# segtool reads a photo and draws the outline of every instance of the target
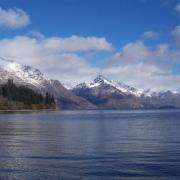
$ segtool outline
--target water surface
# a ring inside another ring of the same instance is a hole
[[[180,111],[176,110],[160,111],[72,111],[50,112],[4,113],[0,113],[0,179],[52,179],[82,179],[93,180],[120,179],[127,180],[131,179],[146,180],[156,179],[160,180],[169,179],[180,179]]]

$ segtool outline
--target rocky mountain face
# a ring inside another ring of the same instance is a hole
[[[77,96],[80,96],[86,99],[96,106],[101,109],[141,109],[162,108],[179,108],[180,106],[180,93],[176,92],[167,91],[161,92],[155,92],[148,90],[145,91],[134,88],[119,82],[110,80],[107,78],[101,75],[97,76],[92,83],[82,83],[74,87],[72,90]]]
[[[60,109],[94,109],[95,107],[94,105],[87,101],[87,100],[77,96],[73,93],[65,88],[60,82],[56,80],[52,80],[48,78],[42,73],[37,69],[30,66],[24,66],[12,61],[7,60],[3,58],[0,58],[0,84],[4,84],[9,80],[7,79],[12,79],[15,84],[18,85],[22,85],[30,88],[43,94],[47,93],[48,92],[54,96],[56,100],[56,103]]]
[[[143,96],[142,95],[141,100],[143,104],[143,108],[147,109],[152,108],[156,109],[158,108],[162,109],[167,108],[180,108],[180,93],[176,92],[167,91],[163,92],[160,92],[151,94],[151,96]]]
[[[90,84],[85,82],[73,87],[69,85],[62,84],[57,80],[52,80],[47,77],[37,69],[30,66],[24,66],[12,61],[10,61],[0,57],[0,85],[7,83],[8,79],[12,79],[17,86],[20,85],[26,86],[30,88],[43,94],[47,92],[54,95],[56,102],[57,106],[61,109],[140,109],[163,108],[180,108],[180,93],[178,92],[165,91],[161,92],[154,92],[150,90],[143,91],[129,86],[123,83],[111,80],[101,75],[97,76]]]
[[[50,84],[46,86],[45,91],[46,91],[54,95],[56,100],[56,103],[60,109],[72,109],[70,110],[77,109],[96,109],[96,106],[92,104],[92,103],[81,97],[76,95],[72,92],[67,89],[57,80],[50,80]]]
[[[109,80],[103,76],[99,75],[101,76],[96,77],[92,83],[84,83],[80,84],[73,88],[72,92],[73,92],[78,96],[80,96],[86,99],[101,109],[122,109],[139,108],[141,107],[141,103],[139,100],[138,95],[138,91],[135,89],[131,89],[130,87],[116,83],[112,82],[114,81]]]

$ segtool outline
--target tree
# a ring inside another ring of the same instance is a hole
[[[23,104],[28,105],[28,107],[33,105],[33,107],[44,107],[43,104],[47,106],[45,107],[54,107],[55,103],[54,98],[51,94],[47,93],[46,94],[44,98],[43,95],[28,88],[24,86],[18,86],[18,87],[14,84],[12,80],[8,80],[7,84],[3,85],[0,89],[0,94],[4,97],[8,99],[9,101],[20,102],[25,103]]]

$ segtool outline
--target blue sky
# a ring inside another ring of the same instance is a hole
[[[169,32],[176,26],[180,19],[177,14],[173,9],[178,2],[177,0],[172,0],[168,1],[162,0],[101,0],[51,0],[37,1],[33,0],[29,1],[19,0],[1,0],[1,7],[6,9],[16,7],[22,9],[29,14],[32,20],[32,24],[24,29],[20,29],[15,32],[11,31],[1,30],[1,37],[11,36],[15,34],[23,34],[30,30],[37,30],[39,31],[47,36],[60,36],[65,37],[73,35],[88,36],[101,36],[105,37],[119,48],[127,42],[135,40],[144,32],[152,29],[160,33],[163,37],[162,41],[169,39]],[[169,4],[165,4],[165,2],[169,2]]]
[[[19,62],[23,64],[28,64],[39,68],[49,76],[71,84],[75,84],[85,80],[89,81],[98,74],[104,74],[110,77],[139,88],[144,88],[165,89],[180,90],[180,86],[172,82],[180,82],[180,69],[179,60],[180,56],[179,52],[180,44],[180,0],[50,0],[37,1],[33,0],[29,1],[19,0],[1,0],[0,5],[1,9],[0,14],[0,55]]]

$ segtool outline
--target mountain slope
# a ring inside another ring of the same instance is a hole
[[[64,88],[60,82],[56,80],[51,80],[48,78],[42,73],[37,69],[30,66],[24,66],[12,61],[7,60],[3,58],[0,58],[0,84],[4,84],[7,83],[8,79],[12,79],[15,84],[18,85],[22,85],[30,88],[43,94],[47,92],[51,94],[55,97],[56,101],[56,104],[62,109],[93,109],[96,107],[93,105],[89,102],[81,97],[76,96],[76,95]]]
[[[137,89],[116,81],[111,80],[101,75],[99,75],[90,83],[82,83],[74,87],[72,90],[77,96],[80,96],[86,99],[97,106],[102,109],[140,109],[144,108],[146,109],[153,108],[157,108],[172,107],[179,108],[180,106],[180,93],[175,93],[170,91],[158,92],[154,92],[150,90],[145,90],[147,91]]]
[[[139,90],[135,88],[129,86],[123,83],[111,80],[101,75],[97,76],[90,84],[85,82],[78,85],[73,88],[70,86],[64,87],[60,82],[56,80],[52,80],[47,77],[37,69],[30,66],[24,66],[12,61],[10,61],[0,57],[0,85],[7,83],[8,79],[12,79],[17,86],[22,85],[34,90],[40,93],[45,95],[46,91],[55,97],[56,103],[60,109],[137,109],[162,108],[171,107],[180,108],[180,93],[176,92],[167,91],[161,92],[154,92],[150,90]]]
[[[46,92],[46,96],[44,97],[40,94],[36,92],[31,89],[24,86],[18,86],[18,87],[14,84],[12,80],[8,80],[8,82],[0,87],[0,110],[11,110],[38,109],[54,109],[55,107],[55,102],[53,96],[47,93]]]
[[[95,78],[93,82],[89,83],[84,83],[80,84],[75,87],[74,87],[72,91],[77,95],[87,99],[89,101],[97,106],[101,109],[137,109],[142,107],[142,105],[139,97],[141,92],[137,90],[121,83],[115,82],[106,78],[105,76],[99,75],[99,76]]]
[[[98,87],[104,85],[108,85],[112,87],[113,89],[117,91],[118,90],[125,94],[131,94],[137,96],[142,96],[140,95],[144,93],[140,90],[134,88],[122,83],[115,81],[109,79],[102,75],[98,75],[94,80],[93,82],[89,83],[83,83],[76,86],[75,88],[79,88],[83,87],[92,88]]]

